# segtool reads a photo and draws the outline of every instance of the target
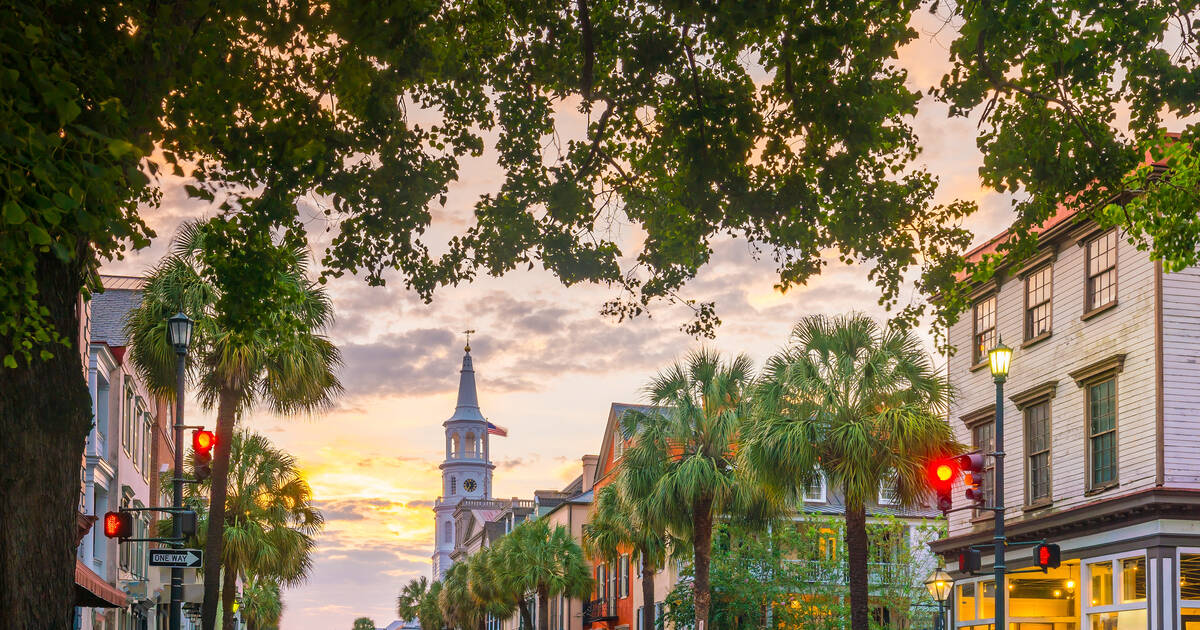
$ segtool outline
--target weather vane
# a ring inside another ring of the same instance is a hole
[[[470,352],[470,335],[476,332],[476,331],[472,329],[467,330],[463,331],[466,336],[466,342],[465,351]]]

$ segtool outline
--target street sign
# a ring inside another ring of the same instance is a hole
[[[203,551],[194,549],[151,549],[149,553],[149,566],[156,566],[178,568],[198,568],[202,565]]]

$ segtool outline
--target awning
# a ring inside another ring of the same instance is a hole
[[[82,607],[105,607],[124,608],[128,603],[128,596],[124,593],[104,580],[77,558],[75,573],[76,596],[75,605]]]

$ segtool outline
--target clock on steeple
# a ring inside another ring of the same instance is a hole
[[[472,493],[477,489],[477,484],[475,480],[469,478],[464,481],[463,488],[465,492]]]

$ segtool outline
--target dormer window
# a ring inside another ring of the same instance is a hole
[[[805,485],[803,499],[805,503],[823,503],[827,502],[827,492],[825,479],[823,473],[817,471],[812,479]]]

